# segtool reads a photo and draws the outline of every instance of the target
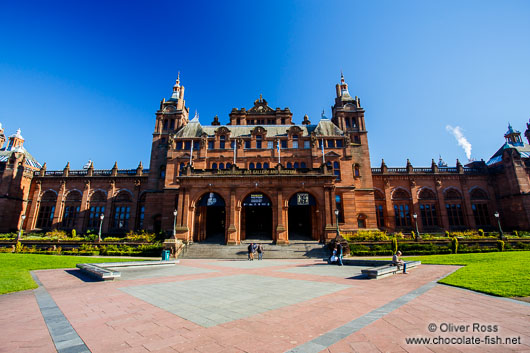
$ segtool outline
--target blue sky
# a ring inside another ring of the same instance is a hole
[[[21,127],[26,147],[40,162],[47,162],[49,169],[62,169],[67,161],[77,170],[90,158],[98,169],[111,168],[116,159],[120,168],[135,168],[140,160],[148,166],[155,113],[163,96],[169,98],[178,70],[186,90],[185,99],[192,112],[198,111],[203,124],[208,125],[216,114],[224,124],[232,107],[250,107],[261,92],[272,107],[290,107],[298,124],[306,113],[316,123],[323,108],[329,117],[341,69],[350,87],[350,94],[359,96],[365,109],[372,164],[379,167],[382,157],[389,166],[404,166],[408,157],[415,166],[426,166],[440,154],[450,165],[467,160],[464,151],[445,126],[459,126],[472,146],[472,158],[488,159],[503,142],[508,122],[523,133],[530,114],[530,1],[298,1],[228,1],[224,2],[142,1],[113,2],[99,1],[0,2],[0,121],[9,135]]]

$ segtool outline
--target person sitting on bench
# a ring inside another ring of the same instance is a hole
[[[392,261],[392,265],[394,265],[398,267],[398,271],[400,268],[402,264],[403,267],[403,273],[406,274],[407,274],[406,269],[406,262],[404,261],[400,258],[402,254],[401,251],[399,251],[393,255]]]

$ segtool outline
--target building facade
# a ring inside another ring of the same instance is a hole
[[[211,241],[235,245],[246,239],[271,240],[278,244],[287,244],[294,239],[311,239],[324,242],[335,238],[337,223],[341,230],[379,229],[409,232],[417,226],[421,232],[481,228],[494,229],[498,223],[494,215],[497,210],[505,229],[530,229],[530,146],[524,143],[519,132],[510,127],[505,135],[506,143],[488,160],[449,168],[441,161],[425,168],[415,168],[407,161],[405,168],[388,168],[384,162],[375,169],[370,164],[368,137],[363,108],[358,97],[350,95],[347,83],[341,75],[330,119],[323,116],[313,124],[306,114],[301,124],[293,124],[290,108],[271,108],[261,95],[249,109],[232,109],[227,125],[221,125],[216,115],[210,125],[202,125],[197,114],[191,119],[184,98],[184,88],[177,79],[170,98],[162,100],[155,117],[149,170],[140,164],[136,169],[120,170],[117,163],[110,170],[97,170],[91,162],[84,170],[70,170],[69,164],[61,171],[48,171],[45,163],[41,166],[24,148],[20,131],[6,139],[0,127],[0,231],[13,231],[21,227],[27,231],[58,229],[85,231],[102,229],[105,234],[145,229],[150,232],[166,232],[186,241]],[[530,125],[527,123],[526,138],[530,140]]]

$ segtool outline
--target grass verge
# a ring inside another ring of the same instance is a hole
[[[126,261],[137,261],[140,259],[108,258],[82,257],[78,256],[47,255],[0,253],[0,294],[37,288],[38,286],[33,280],[29,272],[33,270],[67,268],[75,268],[77,263],[123,262]]]
[[[515,251],[513,252],[479,253],[464,254],[436,255],[409,257],[405,259],[409,261],[418,260],[425,264],[460,265],[466,266],[439,281],[441,283],[469,289],[476,291],[504,297],[523,297],[530,296],[530,252],[526,251]]]

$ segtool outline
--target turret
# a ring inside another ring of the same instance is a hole
[[[518,131],[513,129],[510,123],[508,126],[508,130],[504,136],[506,140],[506,143],[510,144],[514,146],[524,146],[524,144],[521,138],[521,133]]]
[[[24,140],[25,139],[21,136],[21,132],[20,128],[18,129],[17,129],[16,133],[8,137],[8,143],[6,149],[8,151],[14,151],[21,150],[23,146]]]

